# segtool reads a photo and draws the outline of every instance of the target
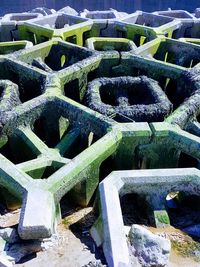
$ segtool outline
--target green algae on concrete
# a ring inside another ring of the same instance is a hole
[[[144,45],[137,50],[137,54],[144,56],[148,56],[150,55],[157,60],[158,60],[185,67],[186,68],[191,68],[198,64],[200,60],[200,48],[197,46],[192,44],[188,44],[184,42],[177,40],[162,37],[152,41],[147,44]]]
[[[158,35],[164,35],[170,38],[172,38],[174,32],[180,29],[181,23],[179,20],[175,20],[174,18],[170,18],[168,17],[150,13],[140,11],[136,11],[136,12],[127,16],[123,19],[121,20],[124,22],[134,24],[145,26],[146,28],[150,28],[154,30],[157,34]]]
[[[22,208],[19,227],[20,236],[25,239],[32,239],[51,236],[54,232],[56,223],[60,216],[60,209],[59,204],[62,197],[69,192],[73,195],[74,201],[82,205],[88,205],[94,194],[102,177],[102,170],[109,165],[110,158],[114,165],[105,171],[117,169],[166,168],[179,166],[180,154],[184,153],[199,160],[199,137],[187,132],[187,125],[193,121],[193,116],[197,121],[199,113],[198,107],[199,81],[198,74],[194,66],[198,67],[199,53],[199,46],[165,38],[160,36],[168,34],[168,38],[174,34],[175,30],[179,30],[180,22],[168,19],[171,25],[160,25],[156,28],[154,19],[151,26],[134,24],[130,21],[111,20],[107,21],[93,21],[68,15],[56,14],[21,24],[19,28],[20,37],[41,44],[8,55],[4,54],[0,59],[0,79],[12,81],[10,88],[16,88],[20,99],[10,106],[6,103],[3,108],[4,98],[1,93],[1,106],[5,116],[0,116],[0,127],[1,133],[0,146],[1,160],[0,164],[1,184],[13,197],[17,197],[22,203]],[[138,123],[132,121],[121,123],[113,114],[109,118],[83,105],[87,84],[96,78],[103,77],[130,76],[134,77],[143,75],[156,80],[173,105],[173,110],[163,118],[164,122],[147,124],[147,122]],[[163,205],[157,206],[164,203],[153,198],[152,203],[155,212],[154,221],[157,226],[169,225],[169,219]],[[114,51],[108,51],[104,53],[80,47],[85,43],[91,41],[114,42]],[[192,187],[190,178],[183,184],[188,188]],[[6,92],[5,81],[0,83]],[[3,51],[10,51],[8,43]],[[19,204],[15,198],[10,204]],[[120,42],[126,45],[121,47],[117,47]],[[179,53],[181,47],[185,55]],[[36,215],[33,219],[32,213],[33,209]],[[189,103],[195,103],[191,108]],[[133,41],[138,47],[134,48]],[[143,187],[147,188],[148,181]],[[87,41],[87,37],[93,37]]]
[[[11,41],[9,42],[0,42],[0,55],[6,55],[14,52],[20,50],[25,49],[31,47],[32,47],[33,44],[29,41],[15,41],[11,42]]]
[[[23,26],[20,30],[20,34],[21,38],[32,41],[35,45],[42,42],[47,41],[55,37],[59,37],[63,40],[82,46],[83,44],[83,37],[84,33],[90,30],[93,24],[92,20],[71,15],[62,13],[56,13],[58,14],[53,14],[46,17],[37,18],[30,21],[24,23]]]
[[[115,50],[119,52],[125,51],[129,51],[133,50],[133,52],[136,48],[135,44],[131,41],[127,39],[123,38],[116,38],[95,37],[91,38],[88,38],[86,41],[86,47],[88,47],[90,49],[100,51],[111,51]]]

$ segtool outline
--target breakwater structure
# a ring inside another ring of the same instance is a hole
[[[164,229],[171,225],[176,226],[174,217],[182,216],[184,202],[195,199],[193,207],[188,208],[184,223],[178,228],[196,238],[200,237],[199,201],[200,197],[200,34],[200,12],[198,8],[192,13],[182,10],[157,11],[150,13],[140,11],[130,14],[114,10],[77,12],[69,7],[57,12],[46,8],[38,8],[29,12],[7,14],[0,19],[0,191],[2,195],[2,202],[8,210],[21,207],[20,217],[17,231],[21,240],[37,240],[51,237],[56,231],[57,225],[61,219],[60,201],[66,195],[78,205],[84,206],[93,203],[96,214],[96,221],[91,229],[91,234],[97,245],[102,247],[108,266],[163,266],[167,264],[170,248],[169,242],[163,249],[164,240],[157,243],[144,233],[145,238],[149,238],[144,246],[162,249],[162,255],[157,258],[145,253],[136,241],[143,238],[142,233],[137,229],[128,234],[123,219],[122,199],[127,195],[132,195],[135,208],[143,212],[148,225]],[[193,215],[187,225],[190,210]],[[195,220],[193,208],[197,210]],[[136,218],[135,223],[141,224]],[[171,215],[175,210],[176,216]]]

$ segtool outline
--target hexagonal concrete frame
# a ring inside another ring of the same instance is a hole
[[[133,51],[137,48],[135,44],[131,41],[127,39],[123,38],[108,38],[98,37],[95,37],[91,38],[87,38],[85,46],[88,47],[90,49],[100,51],[100,52],[105,51],[103,52],[110,51],[119,51],[117,52]]]
[[[119,197],[129,193],[136,193],[145,196],[147,201],[154,211],[155,216],[159,218],[158,214],[162,212],[168,193],[175,191],[180,191],[185,193],[188,195],[193,194],[199,196],[200,194],[200,171],[194,168],[189,169],[167,169],[145,170],[123,171],[119,171],[113,172],[100,183],[99,188],[101,208],[101,216],[91,230],[91,234],[96,241],[98,245],[102,245],[105,256],[109,267],[130,266],[129,250],[128,249],[121,209]]]
[[[90,108],[108,116],[115,114],[123,120],[123,118],[128,118],[133,121],[142,122],[162,121],[170,112],[172,108],[172,105],[161,89],[155,81],[144,76],[134,77],[101,78],[97,79],[89,83],[86,94],[86,103]],[[145,94],[147,99],[142,98]]]
[[[47,41],[54,37],[59,37],[63,40],[71,42],[82,46],[83,42],[83,34],[91,29],[92,25],[92,20],[87,19],[62,13],[58,13],[40,18],[34,19],[29,22],[24,22],[24,28],[21,32],[21,37],[27,39],[32,40],[35,45],[42,42]]]

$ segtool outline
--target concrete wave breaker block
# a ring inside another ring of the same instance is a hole
[[[6,15],[2,17],[0,26],[1,28],[1,33],[0,38],[1,42],[17,40],[22,40],[21,35],[21,30],[23,30],[23,26],[24,22],[32,19],[42,17],[42,15],[41,14],[33,13],[12,13],[10,14],[6,14]]]
[[[184,67],[188,69],[192,68],[200,62],[200,47],[194,44],[195,45],[185,43],[178,40],[169,39],[169,38],[162,37],[154,40],[148,43],[137,49],[136,53],[142,56],[148,56],[146,57],[152,56],[154,59],[166,62],[170,64],[172,64]]]
[[[99,11],[98,10],[94,11],[90,11],[86,9],[82,12],[80,14],[81,17],[88,18],[95,20],[99,20],[97,19],[104,20],[119,18],[120,19],[127,16],[128,14],[124,12],[118,12],[117,10],[110,8],[109,10],[105,10]]]
[[[199,20],[192,14],[184,10],[168,10],[164,11],[159,11],[153,12],[154,14],[159,15],[165,16],[169,18],[173,18],[179,20],[181,23],[179,30],[175,31],[173,35],[173,38],[177,39],[178,38],[185,37],[198,38],[200,37],[199,32],[199,28],[200,28],[199,24]]]
[[[195,18],[192,14],[187,11],[183,10],[166,10],[162,11],[156,11],[152,13],[155,14],[160,15],[173,18],[182,19],[195,19]]]
[[[13,53],[20,50],[32,47],[34,45],[29,41],[13,41],[11,42],[0,42],[0,55],[4,55]]]
[[[154,59],[152,56],[148,56],[149,53],[146,48],[146,53],[145,57],[139,55],[129,54],[128,52],[124,53],[121,53],[120,61],[111,61],[111,58],[107,57],[102,59],[101,63],[95,72],[93,79],[100,77],[111,77],[132,76],[132,77],[145,75],[145,76],[154,80],[158,82],[160,86],[165,93],[168,98],[173,105],[173,112],[183,103],[185,99],[191,96],[195,91],[199,90],[199,71],[198,64],[192,68],[189,68],[167,62],[159,60]],[[196,57],[193,62],[192,59],[188,55],[188,59],[191,59],[190,63],[196,63]],[[179,55],[174,53],[178,60]],[[199,47],[195,45],[197,52]],[[112,102],[106,102],[103,104],[108,104]],[[140,48],[134,52],[140,51]],[[112,76],[108,74],[112,72]]]
[[[1,155],[0,167],[1,179],[1,185],[5,188],[12,194],[22,200],[22,208],[18,230],[20,235],[24,239],[35,239],[49,237],[55,231],[56,221],[60,214],[59,207],[59,201],[66,193],[73,189],[76,201],[83,205],[87,205],[96,189],[99,179],[99,168],[103,161],[117,150],[120,143],[123,139],[123,149],[124,147],[124,138],[130,139],[132,130],[132,126],[119,127],[115,122],[104,117],[90,110],[63,96],[58,92],[55,91],[55,81],[53,76],[51,81],[46,82],[44,94],[27,102],[12,109],[8,118],[2,134],[0,151]],[[138,142],[147,143],[150,138],[150,131],[148,125],[142,124],[137,126],[133,125],[134,129],[132,139],[132,145],[137,146]],[[23,148],[24,153],[20,154],[15,152]],[[32,218],[33,211],[37,215]],[[42,206],[43,210],[38,208]]]
[[[140,192],[153,197],[149,201],[154,211],[153,216],[156,225],[170,224],[168,216],[163,204],[163,199],[172,188],[190,193],[199,193],[199,171],[195,169],[182,169],[182,167],[199,167],[200,152],[199,99],[200,86],[199,63],[199,45],[165,38],[164,35],[175,38],[186,37],[198,37],[199,20],[192,18],[170,18],[138,11],[123,20],[118,19],[94,20],[58,13],[26,21],[23,16],[10,17],[8,21],[1,22],[1,36],[10,40],[21,39],[32,41],[35,46],[27,48],[28,42],[0,43],[0,190],[8,209],[22,206],[18,231],[22,239],[36,239],[49,237],[54,233],[57,222],[61,218],[60,201],[69,191],[76,203],[85,206],[91,201],[101,180],[100,191],[105,225],[99,235],[99,243],[103,242],[105,255],[110,266],[116,266],[120,260],[126,265],[129,261],[119,202],[119,193]],[[93,106],[87,107],[87,89],[97,81],[108,87],[104,92],[96,95],[101,102],[97,111]],[[127,106],[138,101],[140,107],[143,103],[143,114],[136,104],[132,106],[132,119],[127,112]],[[112,114],[100,112],[104,104],[113,106]],[[141,119],[141,115],[149,113],[149,105],[154,108],[153,117]],[[111,173],[114,170],[130,169],[148,169],[116,173]],[[3,24],[10,25],[5,36],[2,30]],[[182,162],[183,156],[190,159],[188,165]],[[116,101],[119,105],[118,113],[123,113],[121,117],[116,114]],[[113,211],[115,209],[117,218],[113,224]],[[114,47],[108,51],[105,44]],[[119,78],[123,83],[117,85]],[[136,82],[138,91],[133,87]],[[165,185],[159,191],[161,183]],[[86,44],[89,48],[80,47]],[[126,87],[128,83],[132,89]],[[110,173],[109,178],[103,180]],[[116,232],[120,234],[113,237]]]
[[[128,23],[140,25],[151,28],[158,34],[164,35],[170,38],[173,36],[174,31],[175,31],[180,28],[181,23],[180,21],[173,18],[168,17],[157,14],[155,14],[139,11],[134,12],[136,13],[131,14],[126,17],[122,19],[123,22]]]
[[[121,120],[125,119],[125,122],[128,118],[132,121],[142,122],[161,121],[171,112],[172,105],[162,90],[159,86],[157,82],[145,76],[134,77],[126,76],[128,77],[106,78],[100,78],[95,80],[88,84],[86,95],[86,103],[90,108],[108,116],[112,116],[112,114],[116,114]],[[146,93],[146,99],[141,99],[142,95]]]
[[[156,31],[152,28],[135,24],[130,23],[119,20],[93,20],[93,25],[91,29],[87,34],[87,38],[94,37],[98,37],[119,38],[124,38],[129,39],[129,40],[134,42],[136,46],[140,46],[144,43],[154,39],[158,36],[157,35]]]
[[[62,41],[58,38],[51,41],[46,42],[35,46],[29,49],[27,49],[15,54],[15,58],[38,68],[48,73],[56,73],[60,79],[62,84],[62,91],[66,96],[71,98],[75,100],[81,100],[84,96],[88,78],[89,73],[94,70],[99,66],[101,59],[101,55],[92,50],[69,43]]]
[[[31,40],[36,44],[52,39],[54,37],[58,37],[63,40],[77,44],[81,46],[83,45],[83,37],[84,33],[90,30],[92,26],[92,20],[91,20],[77,16],[70,15],[63,13],[56,13],[51,15],[40,18],[34,19],[30,21],[24,23],[24,28],[21,34],[22,38],[29,40]]]
[[[86,41],[86,42],[85,46],[90,49],[99,51],[99,52],[114,51],[122,52],[129,51],[133,51],[137,48],[135,44],[131,41],[125,38],[110,38],[98,37],[94,37],[92,38],[88,38]]]
[[[24,239],[35,239],[48,237],[53,234],[56,223],[55,221],[59,214],[59,201],[65,193],[73,188],[78,201],[85,205],[89,202],[98,184],[98,178],[99,167],[104,159],[116,150],[118,142],[121,138],[120,131],[108,132],[114,122],[100,116],[63,96],[60,92],[61,85],[58,78],[52,76],[47,79],[47,75],[43,74],[44,84],[42,95],[38,98],[32,93],[33,99],[26,99],[23,106],[19,101],[13,108],[6,109],[7,105],[5,102],[4,117],[1,117],[1,123],[5,125],[4,130],[1,134],[0,150],[1,156],[0,165],[1,179],[1,185],[17,198],[21,199],[23,203],[19,228],[20,236]],[[12,86],[19,87],[19,96],[22,101],[27,93],[26,80],[23,80],[23,75],[28,77],[27,73],[31,71],[35,79],[39,73],[41,82],[42,73],[35,71],[26,65],[20,64],[19,68],[21,72],[18,73],[21,83]],[[13,61],[6,61],[3,63],[5,75],[6,66],[9,66],[8,76],[12,68]],[[34,220],[32,216],[33,209],[37,213]],[[44,207],[44,211],[38,212],[39,206]],[[26,90],[25,95],[22,95],[22,88]],[[23,153],[16,152],[23,149]],[[59,90],[55,91],[57,85]],[[77,188],[73,187],[79,183]],[[17,72],[16,63],[15,70]]]
[[[98,243],[98,245],[102,245],[105,256],[109,267],[130,266],[130,261],[129,252],[127,244],[127,238],[125,234],[125,230],[120,203],[120,197],[130,193],[136,193],[145,196],[148,203],[154,212],[155,219],[163,218],[163,210],[167,195],[172,191],[180,191],[189,194],[193,194],[199,196],[200,192],[200,171],[194,168],[188,169],[159,169],[145,170],[123,171],[117,171],[113,172],[100,183],[99,187],[101,210],[101,214],[97,222],[90,231],[93,237]],[[166,210],[164,216],[168,217]],[[160,213],[162,216],[158,217]]]

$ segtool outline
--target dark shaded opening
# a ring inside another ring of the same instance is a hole
[[[70,148],[65,152],[64,157],[71,159],[78,155],[80,153],[85,149],[87,148],[87,146],[84,141],[85,141],[83,137],[79,136]]]
[[[80,97],[79,84],[79,80],[77,79],[74,80],[69,82],[65,84],[64,88],[64,92],[65,96],[66,96],[78,102],[80,102]]]
[[[13,211],[17,209],[21,208],[22,200],[12,192],[11,192],[7,189],[5,187],[1,186],[0,189],[1,192],[0,197],[0,215],[6,215],[8,212]],[[6,222],[1,221],[1,224],[4,223],[6,224]],[[16,224],[17,226],[18,222],[16,219]]]
[[[61,70],[68,67],[85,59],[92,55],[92,52],[86,51],[80,48],[76,47],[69,47],[58,44],[57,45],[55,44],[54,46],[53,44],[49,53],[45,58],[44,61],[52,70],[57,71]],[[73,43],[73,42],[76,43],[76,40],[73,41],[73,35],[69,41],[67,38],[67,41]],[[63,65],[62,58],[65,57],[65,61]]]
[[[101,182],[105,178],[113,171],[117,169],[115,160],[114,156],[111,156],[109,157],[101,163],[100,167],[99,168],[99,182]]]
[[[69,129],[69,121],[61,116],[59,117],[54,114],[51,114],[50,117],[52,118],[47,118],[46,116],[42,116],[35,121],[33,126],[33,130],[36,135],[45,143],[48,147],[53,148],[59,143],[64,133],[65,134]],[[63,126],[62,126],[60,121],[61,117],[63,120]]]
[[[112,51],[114,50],[119,52],[126,51],[130,51],[132,49],[130,45],[128,43],[122,42],[118,41],[120,42],[113,42],[96,41],[95,43],[94,41],[94,46],[95,50],[100,51]]]
[[[87,31],[83,32],[83,46],[85,46],[85,43],[87,39],[91,37],[91,36],[90,32],[92,31]]]
[[[9,160],[15,164],[17,164],[34,159],[36,156],[32,151],[26,144],[24,141],[17,136],[15,135],[14,135],[10,137],[9,138],[6,144],[0,148],[0,153],[4,156]]]
[[[159,82],[160,87],[161,87],[167,96],[170,101],[173,105],[173,110],[175,110],[185,99],[185,95],[183,94],[178,94],[178,88],[177,81],[173,79],[168,78],[164,76],[160,76],[158,80]]]
[[[193,157],[182,152],[181,153],[179,159],[178,167],[181,168],[189,168],[194,167],[199,169],[200,165],[198,160],[195,158],[193,158]]]
[[[68,37],[64,40],[70,43],[77,44],[77,39],[76,35],[74,35],[72,36]]]
[[[192,228],[194,226],[200,224],[200,196],[194,195],[187,195],[183,193],[185,192],[171,192],[168,196],[168,200],[166,204],[168,208],[168,213],[170,220],[170,224],[173,226],[186,232],[190,235],[195,238],[196,237],[200,238],[197,233],[192,234],[193,231]],[[190,231],[189,231],[185,229],[186,228],[190,227]],[[171,197],[169,197],[169,196],[171,193]]]
[[[60,163],[58,162],[54,163],[54,161],[51,166],[47,166],[43,168],[34,170],[26,173],[31,176],[34,179],[47,179],[49,177],[63,166],[64,166],[64,163]]]
[[[98,77],[98,73],[97,69],[94,70],[89,72],[88,75],[88,82],[92,81]]]
[[[67,159],[72,159],[89,147],[96,142],[99,138],[99,137],[92,132],[91,132],[87,135],[81,135],[81,133],[75,141],[74,141],[72,146],[64,153],[64,157],[69,158]]]
[[[183,44],[175,44],[168,42],[161,42],[156,52],[153,56],[155,59],[174,64],[187,68],[191,68],[191,66],[194,66],[199,63],[200,59],[200,56],[198,50],[196,50],[192,47],[190,48]]]
[[[7,79],[18,85],[19,89],[19,97],[22,103],[23,103],[32,99],[42,94],[43,92],[43,84],[44,82],[43,77],[39,76],[33,77],[35,75],[29,72],[29,70],[24,70],[22,69],[20,73],[17,69],[13,71],[13,67],[8,65],[9,66],[5,66],[4,70],[0,75],[0,79]]]
[[[146,36],[139,34],[134,34],[133,39],[133,41],[137,47],[138,47],[144,44],[148,41],[148,38]]]
[[[148,206],[146,202],[144,197],[140,195],[133,193],[129,194],[127,194],[121,197],[120,198],[120,202],[121,206],[124,225],[129,226],[130,226],[133,224],[140,224],[144,225],[149,226],[151,225],[148,216]]]
[[[5,90],[3,86],[0,86],[0,101],[2,99],[4,91]]]
[[[114,84],[107,84],[100,87],[100,94],[102,102],[113,106],[117,106],[122,105],[122,106],[127,105],[133,105],[142,104],[147,105],[155,103],[155,100],[151,91],[147,90],[147,86],[146,86],[142,84],[124,84],[116,83]]]
[[[119,38],[126,38],[127,36],[127,32],[122,30],[117,30],[116,37]],[[102,35],[102,37],[103,37],[103,36]]]
[[[40,117],[40,118],[36,120],[34,124],[34,128],[33,130],[36,135],[43,141],[45,141],[46,135],[46,128],[45,130],[46,118],[44,117]]]

